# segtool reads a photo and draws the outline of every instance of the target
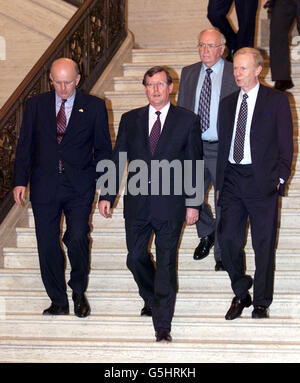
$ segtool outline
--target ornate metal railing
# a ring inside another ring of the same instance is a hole
[[[66,2],[78,7],[82,5],[86,0],[63,0]]]
[[[49,70],[52,62],[59,57],[70,57],[78,63],[81,74],[81,81],[78,88],[89,92],[123,41],[126,37],[125,14],[125,0],[85,0],[79,9],[28,74],[0,111],[0,223],[13,204],[12,192],[13,184],[13,168],[16,146],[25,105],[28,98],[36,94],[48,91],[51,86],[49,79]]]

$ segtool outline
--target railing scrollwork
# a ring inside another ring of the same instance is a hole
[[[26,101],[31,96],[50,90],[49,71],[51,64],[58,57],[70,57],[78,63],[81,74],[80,89],[89,92],[126,37],[125,14],[125,0],[85,0],[77,11],[60,33],[5,104],[0,111],[0,223],[12,205],[13,168],[16,145]]]

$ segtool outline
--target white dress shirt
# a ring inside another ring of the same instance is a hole
[[[248,107],[247,118],[245,137],[244,146],[244,156],[240,163],[241,164],[252,164],[251,152],[250,137],[251,124],[255,106],[260,83],[258,82],[256,86],[250,90],[247,94],[248,95],[247,102]],[[234,127],[229,156],[229,162],[234,164],[236,163],[233,158],[234,141],[235,139],[237,124],[238,116],[243,96],[245,92],[241,88],[239,95],[236,108]]]
[[[149,135],[150,135],[152,128],[154,124],[157,119],[156,109],[151,105],[149,107]],[[170,101],[168,104],[163,107],[160,111],[161,112],[160,116],[161,126],[161,131],[162,131],[170,106]]]

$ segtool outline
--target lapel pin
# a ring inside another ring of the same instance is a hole
[[[79,109],[79,112],[83,113],[85,111],[83,109]]]

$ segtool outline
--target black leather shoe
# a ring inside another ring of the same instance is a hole
[[[169,331],[165,330],[157,330],[155,336],[156,336],[156,340],[157,342],[164,341],[171,342],[172,340],[172,338]]]
[[[84,318],[82,317],[87,317],[90,313],[91,309],[87,299],[85,296],[85,294],[78,294],[73,292],[72,297],[72,298],[74,302],[74,314],[79,317]]]
[[[151,318],[152,314],[152,308],[148,306],[145,305],[142,309],[141,312],[141,314],[139,315],[144,316],[150,316]]]
[[[231,306],[225,316],[225,319],[228,320],[233,320],[237,318],[241,315],[243,310],[245,307],[249,307],[252,303],[252,300],[250,294],[248,293],[246,297],[243,299],[239,299],[239,298],[235,296],[232,300]]]
[[[256,319],[267,318],[269,317],[269,311],[267,307],[263,306],[255,306],[253,311],[252,312],[252,318]]]
[[[288,89],[290,89],[294,87],[292,80],[276,80],[275,83],[274,88],[280,90],[280,91],[284,91]]]
[[[52,303],[51,306],[43,311],[43,315],[68,315],[69,313],[69,306],[59,306],[55,304]]]
[[[210,250],[214,243],[214,232],[211,234],[201,238],[200,242],[196,249],[195,250],[193,258],[196,260],[200,260],[208,256]]]
[[[215,271],[225,271],[224,265],[223,265],[222,261],[217,261],[215,267]]]

